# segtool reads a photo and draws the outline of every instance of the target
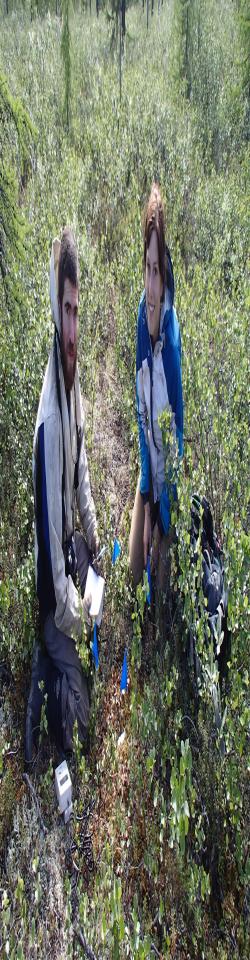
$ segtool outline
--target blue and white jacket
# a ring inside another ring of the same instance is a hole
[[[164,301],[161,307],[159,337],[153,347],[148,328],[145,289],[139,303],[137,333],[136,372],[136,392],[139,433],[141,468],[140,490],[145,503],[149,498],[150,488],[152,484],[154,501],[159,503],[158,523],[162,532],[167,533],[170,525],[170,495],[176,496],[176,490],[171,489],[166,477],[167,467],[162,435],[158,420],[160,413],[166,409],[172,412],[171,424],[178,446],[179,456],[183,454],[183,409],[181,363],[181,343],[179,326],[174,304],[174,281],[171,260],[169,255],[168,260],[168,286],[165,291]]]

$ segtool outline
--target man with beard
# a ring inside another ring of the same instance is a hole
[[[79,284],[77,251],[73,234],[69,228],[65,228],[60,241],[53,241],[50,268],[50,295],[52,315],[55,327],[53,343],[42,388],[35,430],[33,454],[33,473],[35,512],[35,549],[36,579],[41,631],[41,645],[36,643],[33,655],[31,686],[27,710],[25,746],[26,763],[32,762],[34,745],[39,731],[42,702],[46,704],[48,722],[51,733],[62,752],[73,750],[73,726],[77,720],[79,740],[86,746],[88,741],[89,707],[89,695],[87,679],[82,669],[75,641],[81,639],[84,627],[83,621],[88,623],[91,598],[84,596],[88,566],[91,559],[97,555],[99,545],[94,504],[91,494],[87,460],[84,443],[84,424],[77,363]],[[84,535],[75,530],[75,510],[77,504]]]

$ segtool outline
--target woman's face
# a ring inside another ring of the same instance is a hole
[[[161,299],[163,291],[163,284],[159,269],[158,243],[156,230],[154,229],[151,235],[150,242],[146,254],[145,282],[146,300],[149,333],[155,343],[159,334],[160,313],[161,305]]]

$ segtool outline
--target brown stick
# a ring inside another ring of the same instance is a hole
[[[34,799],[38,815],[40,821],[41,827],[44,832],[44,833],[48,832],[48,829],[44,823],[41,813],[39,804],[37,796],[35,790],[27,773],[23,773],[23,778],[27,783],[29,787],[31,793]]]
[[[87,960],[98,960],[92,949],[87,942],[85,937],[83,933],[79,927],[74,927],[74,933],[80,944],[83,947],[85,955],[87,958]]]

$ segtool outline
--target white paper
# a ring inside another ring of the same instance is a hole
[[[102,616],[104,596],[105,582],[104,578],[96,574],[92,566],[89,565],[85,590],[85,595],[87,596],[91,594],[92,600],[89,612],[91,617],[96,621],[97,626],[100,626]]]

